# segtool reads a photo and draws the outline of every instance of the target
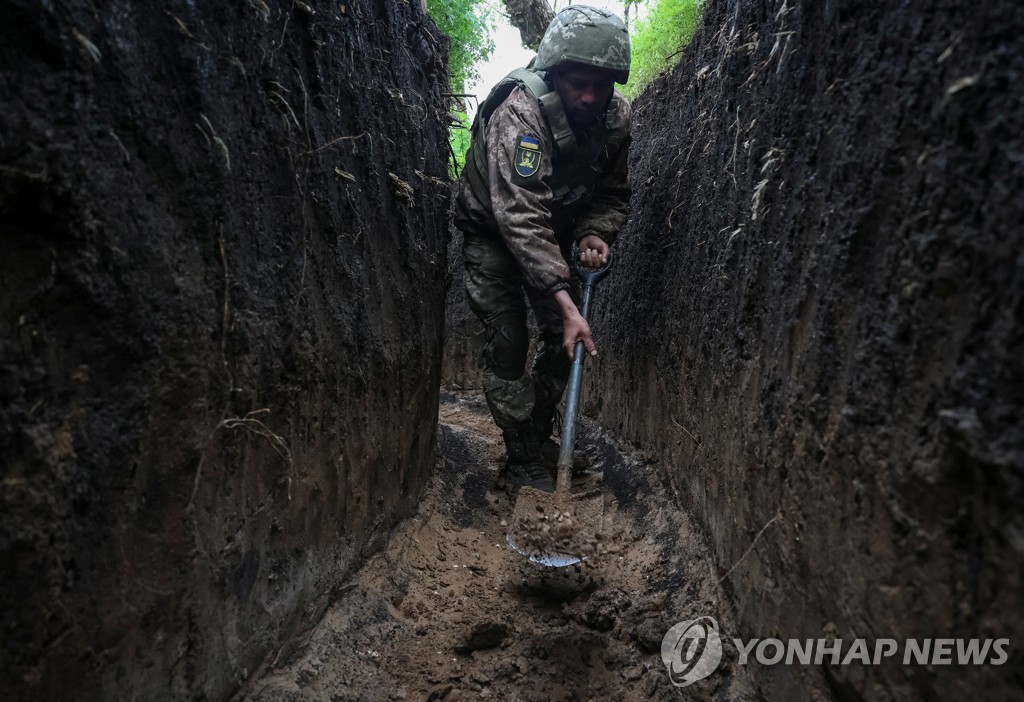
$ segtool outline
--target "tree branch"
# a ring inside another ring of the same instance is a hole
[[[511,22],[519,30],[523,45],[536,51],[545,31],[555,14],[547,0],[503,0]]]

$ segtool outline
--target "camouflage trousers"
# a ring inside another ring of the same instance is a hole
[[[535,297],[526,293],[518,263],[498,237],[465,233],[463,248],[466,290],[471,309],[484,325],[486,340],[482,355],[482,376],[484,393],[491,413],[499,429],[512,429],[529,420],[549,421],[562,397],[567,381],[571,362],[562,346],[563,328],[561,312],[553,296]],[[532,368],[526,369],[530,338],[527,324],[528,304],[533,311],[539,332]],[[575,279],[569,291],[579,305],[581,284]]]

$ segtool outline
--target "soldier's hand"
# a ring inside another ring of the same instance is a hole
[[[575,346],[577,342],[582,341],[584,345],[587,355],[593,356],[597,356],[597,350],[596,345],[592,337],[590,327],[587,321],[581,316],[577,314],[577,317],[564,323],[563,346],[571,359],[574,355]]]
[[[563,346],[571,359],[573,356],[576,343],[582,340],[587,354],[591,356],[597,356],[597,348],[592,336],[590,327],[587,321],[582,317],[567,291],[556,292],[555,298],[561,309],[563,320]]]
[[[583,266],[593,268],[599,268],[607,263],[609,247],[607,243],[599,237],[594,235],[589,235],[579,240],[577,245],[580,252],[580,261]]]

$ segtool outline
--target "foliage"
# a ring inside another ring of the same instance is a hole
[[[452,175],[455,176],[461,171],[465,161],[465,157],[470,145],[470,140],[471,136],[469,119],[467,113],[463,111],[459,111],[453,115],[458,121],[461,126],[453,125],[449,131],[449,139],[453,161],[449,164]]]
[[[427,0],[428,12],[441,31],[450,38],[449,62],[450,84],[454,92],[461,92],[466,82],[475,76],[474,65],[488,58],[494,47],[491,37],[486,0]]]
[[[449,60],[450,88],[452,93],[463,93],[466,84],[476,77],[476,63],[487,60],[494,48],[489,19],[489,8],[487,0],[427,0],[427,8],[431,17],[440,30],[450,38]],[[450,142],[456,161],[451,165],[456,173],[461,167],[469,140],[467,117],[462,109],[454,115],[464,127],[453,127],[450,131]]]
[[[650,8],[645,17],[635,23],[632,40],[632,55],[630,79],[623,92],[629,97],[636,97],[658,74],[672,69],[681,59],[681,51],[691,40],[699,21],[701,1],[697,0],[651,0]]]

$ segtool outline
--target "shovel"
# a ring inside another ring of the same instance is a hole
[[[531,561],[553,567],[563,567],[576,564],[597,552],[600,544],[604,505],[601,490],[594,489],[577,494],[570,493],[576,423],[586,351],[582,341],[577,341],[567,387],[566,403],[561,432],[555,492],[551,493],[525,486],[519,490],[507,539],[511,548]],[[583,267],[579,260],[579,251],[573,247],[573,267],[582,284],[581,316],[587,320],[594,286],[610,272],[612,265],[611,253],[604,267],[597,269]]]

